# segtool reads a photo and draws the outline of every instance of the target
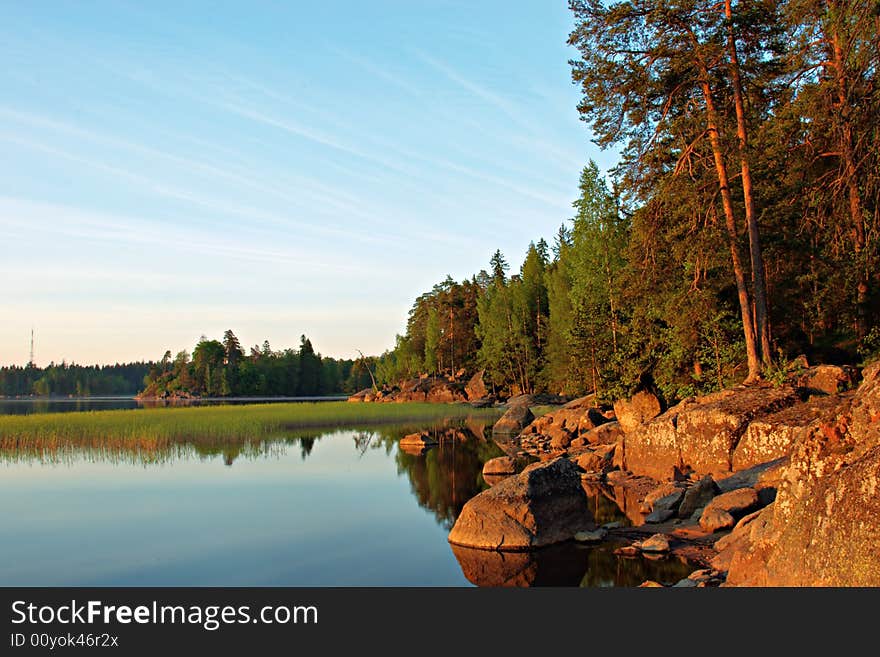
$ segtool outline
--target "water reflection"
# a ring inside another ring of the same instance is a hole
[[[399,472],[404,473],[409,477],[412,491],[420,506],[433,512],[438,522],[450,531],[466,501],[489,487],[482,477],[482,466],[488,460],[503,454],[494,443],[479,440],[475,436],[469,440],[465,429],[452,436],[448,431],[445,439],[441,439],[439,445],[429,448],[421,453],[412,453],[399,449],[396,456]]]
[[[579,586],[589,587],[636,586],[649,579],[665,584],[672,584],[687,576],[694,568],[674,557],[650,560],[639,557],[632,558],[615,555],[611,546],[586,547],[571,543],[567,543],[528,552],[501,552],[451,546],[466,578],[475,585],[485,587]]]
[[[608,549],[567,544],[527,553],[497,553],[450,546],[445,539],[465,503],[489,486],[482,477],[483,463],[507,451],[487,437],[485,420],[444,421],[429,427],[409,424],[326,430],[295,430],[242,441],[201,440],[130,445],[115,440],[111,445],[97,437],[86,446],[39,453],[13,449],[0,450],[0,497],[9,502],[0,509],[0,521],[7,539],[0,543],[0,585],[319,585],[635,586],[647,579],[674,583],[691,570],[676,560],[651,561],[618,557]],[[596,523],[628,522],[611,489],[586,486]],[[428,430],[438,445],[406,452],[397,445],[404,434]],[[97,534],[103,539],[86,551]]]

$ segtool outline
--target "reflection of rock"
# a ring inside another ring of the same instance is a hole
[[[608,474],[614,501],[635,527],[645,524],[645,517],[642,511],[643,501],[648,494],[657,487],[657,482],[647,477],[641,477],[620,473],[615,477],[610,477],[619,470]]]
[[[564,552],[552,547],[526,552],[501,552],[470,548],[452,544],[452,549],[465,577],[476,586],[487,587],[575,586],[583,577],[584,565],[579,560],[568,557],[569,552]]]
[[[655,559],[624,557],[616,554],[611,546],[594,548],[572,543],[566,543],[527,552],[499,552],[451,546],[467,580],[478,586],[491,587],[514,586],[625,586],[634,587],[648,579],[671,585],[687,576],[694,568],[681,560],[652,554]]]
[[[479,419],[469,416],[465,421],[465,426],[475,438],[482,442],[486,441],[485,431],[486,425],[484,420]]]
[[[579,531],[592,529],[593,521],[581,483],[578,468],[565,457],[546,463],[534,464],[518,475],[509,477],[492,488],[476,496],[466,503],[449,536],[450,543],[492,550],[526,550],[569,540]]]
[[[492,440],[506,455],[514,457],[522,455],[526,453],[521,447],[519,441],[516,436],[501,434],[492,434]]]
[[[532,586],[536,578],[537,572],[537,565],[532,552],[498,552],[464,547],[452,544],[452,549],[465,577],[473,584],[484,587],[523,587]]]
[[[508,456],[501,456],[489,460],[485,463],[482,470],[482,474],[484,481],[492,487],[502,480],[519,472],[526,468],[533,461],[527,457],[519,456],[514,457]]]
[[[478,441],[468,430],[457,427],[444,427],[431,430],[439,441],[439,445],[425,450],[411,452],[399,446],[396,456],[398,471],[408,476],[413,494],[419,505],[431,511],[445,528],[449,529],[465,503],[487,487],[479,475],[485,461],[502,453],[493,443]],[[469,438],[466,440],[455,439],[455,435],[460,432]],[[390,439],[399,445],[400,431]]]

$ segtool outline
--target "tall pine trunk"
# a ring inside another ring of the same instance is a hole
[[[849,75],[842,43],[842,36],[832,23],[826,27],[826,38],[830,44],[829,53],[836,85],[836,101],[837,119],[840,123],[838,140],[843,169],[843,181],[846,186],[852,238],[857,270],[856,283],[856,331],[860,341],[867,335],[867,306],[869,286],[869,279],[865,264],[861,262],[866,242],[864,219],[861,195],[858,182],[852,123],[850,115],[849,86]],[[838,12],[842,10],[838,2],[831,2],[831,7]]]
[[[771,358],[770,333],[766,278],[756,215],[748,151],[748,137],[739,61],[733,24],[732,0],[725,0],[725,13],[727,25],[729,69],[734,98],[737,123],[738,148],[740,160],[746,222],[749,241],[755,310],[754,314],[755,328],[761,360],[765,365],[769,363]]]
[[[747,353],[748,375],[745,382],[750,383],[757,381],[761,375],[761,366],[756,345],[756,335],[748,289],[739,253],[735,216],[728,175],[719,135],[717,113],[711,91],[708,71],[703,67],[701,84],[706,106],[706,123],[722,200],[731,258],[738,294]]]

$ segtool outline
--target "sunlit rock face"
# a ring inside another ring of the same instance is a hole
[[[829,409],[809,426],[808,435],[793,447],[788,466],[783,473],[775,503],[763,511],[739,532],[723,556],[729,563],[728,583],[742,585],[807,586],[880,586],[880,428],[880,363],[863,371],[864,381],[854,395],[836,409]]]
[[[703,474],[716,474],[732,472],[734,452],[750,425],[756,420],[788,408],[800,402],[795,389],[791,387],[756,386],[723,391],[697,399],[689,398],[654,419],[627,432],[624,437],[622,454],[625,468],[634,473],[649,476],[659,480],[670,478],[676,469]],[[760,445],[752,443],[753,452],[760,452]],[[776,450],[766,460],[780,456]],[[782,448],[783,452],[789,446],[790,440]]]

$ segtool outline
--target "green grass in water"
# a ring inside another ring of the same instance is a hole
[[[99,411],[0,416],[0,455],[14,453],[48,453],[79,448],[105,450],[127,448],[141,451],[160,450],[176,444],[188,443],[205,444],[253,443],[298,429],[358,427],[381,424],[421,422],[429,423],[454,418],[488,421],[500,415],[496,409],[475,409],[465,404],[432,404],[426,403],[380,404],[337,402],[287,403]]]

